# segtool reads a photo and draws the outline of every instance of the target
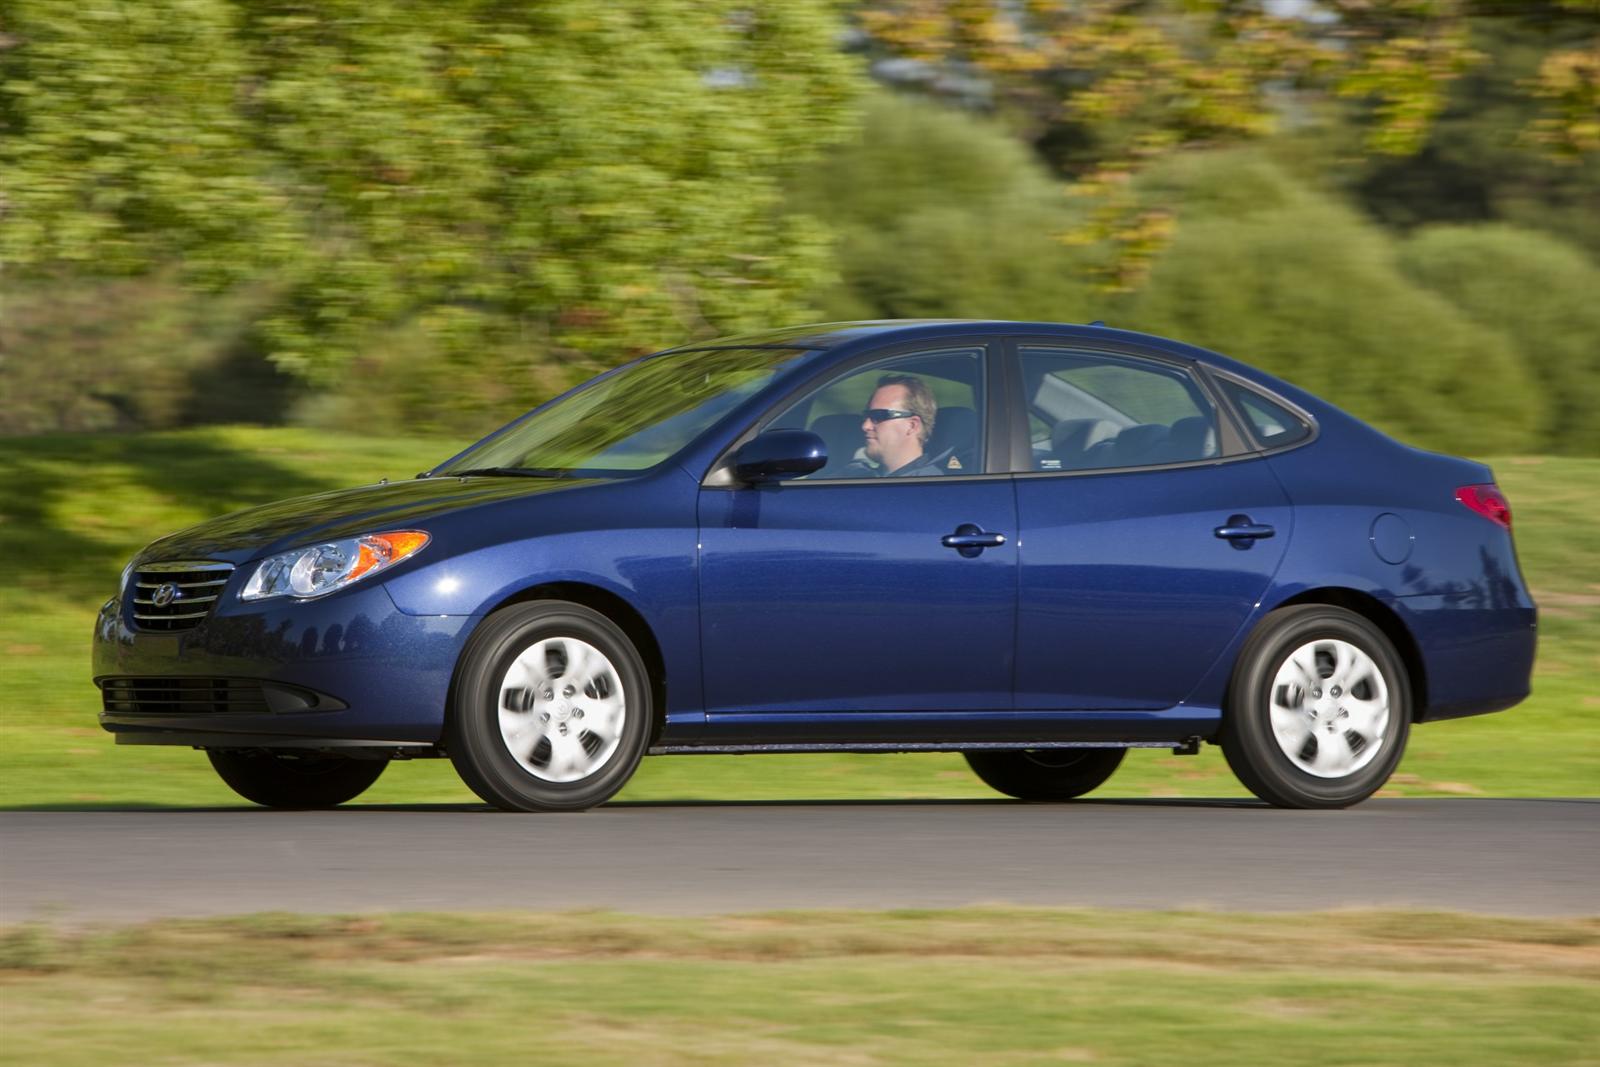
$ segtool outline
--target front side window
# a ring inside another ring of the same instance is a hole
[[[806,429],[822,437],[828,452],[827,466],[809,476],[809,480],[926,477],[983,473],[982,402],[983,349],[973,345],[918,352],[854,369],[802,397],[779,414],[765,429]]]
[[[669,458],[785,370],[814,355],[799,349],[743,348],[673,352],[645,359],[569,395],[462,454],[435,473],[460,474],[471,472],[544,474],[625,475],[645,470]]]
[[[1068,471],[1164,465],[1212,458],[1219,455],[1217,412],[1190,375],[1171,365],[1125,357],[1036,346],[1021,346],[1019,356],[1029,416],[1032,470],[1041,471]]]

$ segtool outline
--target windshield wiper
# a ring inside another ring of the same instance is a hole
[[[567,478],[571,472],[565,469],[554,468],[498,467],[464,469],[439,472],[447,476],[465,477],[470,476],[504,476],[546,478]]]

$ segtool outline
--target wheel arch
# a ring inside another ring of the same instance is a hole
[[[1423,721],[1428,703],[1428,688],[1425,663],[1419,647],[1409,629],[1394,610],[1372,595],[1345,587],[1323,587],[1303,591],[1277,605],[1275,609],[1307,604],[1317,604],[1340,607],[1364,618],[1378,627],[1391,642],[1406,669],[1412,697],[1411,722]]]
[[[602,614],[621,628],[643,658],[651,690],[653,710],[650,743],[656,743],[665,721],[666,687],[664,659],[658,640],[641,613],[622,596],[601,587],[581,582],[563,581],[538,584],[508,595],[490,607],[483,615],[479,625],[504,608],[517,604],[549,600],[565,601],[582,605]],[[453,713],[457,685],[463,657],[457,657],[448,692],[446,715]]]

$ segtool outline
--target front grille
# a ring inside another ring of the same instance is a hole
[[[145,564],[136,571],[130,590],[134,618],[141,629],[163,631],[192,629],[210,612],[234,568],[233,564],[202,561],[181,561]]]
[[[174,715],[231,713],[246,714],[264,714],[270,711],[261,684],[257,681],[218,678],[180,677],[113,677],[102,680],[103,707],[106,713],[129,715]]]

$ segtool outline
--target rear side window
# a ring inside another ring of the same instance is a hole
[[[1019,354],[1029,413],[1033,471],[1065,471],[1164,465],[1212,458],[1219,455],[1216,411],[1188,373],[1170,365],[1134,358],[1022,345]]]
[[[1265,396],[1228,379],[1220,379],[1221,388],[1233,403],[1248,425],[1252,434],[1259,443],[1268,448],[1276,448],[1296,443],[1308,437],[1312,431],[1310,424],[1301,416]]]

